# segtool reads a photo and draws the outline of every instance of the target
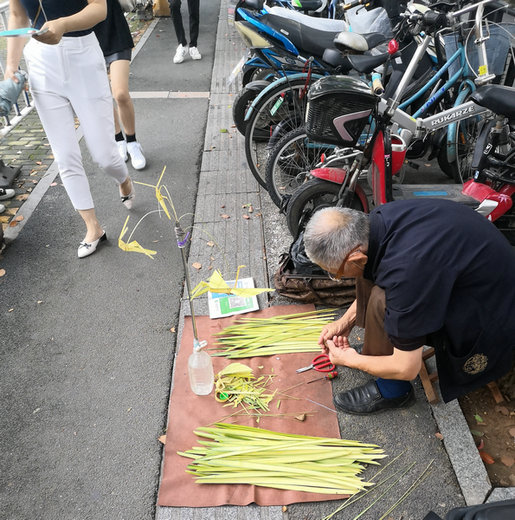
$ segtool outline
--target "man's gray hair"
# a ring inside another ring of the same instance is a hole
[[[368,246],[369,228],[369,219],[365,213],[348,208],[332,207],[322,209],[316,212],[307,224],[304,234],[304,243],[307,256],[315,263],[322,263],[324,267],[336,270],[349,252],[358,245]]]

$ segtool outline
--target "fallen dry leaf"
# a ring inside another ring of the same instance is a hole
[[[212,247],[216,246],[214,245],[216,244],[212,241],[208,241],[207,244],[207,246]]]
[[[248,220],[249,218],[250,220],[250,216],[248,215],[243,215],[243,218]]]
[[[509,416],[510,414],[510,413],[509,409],[505,406],[499,406],[499,405],[495,407],[495,411],[499,412],[500,413],[504,416]]]
[[[30,196],[27,194],[21,194],[17,196],[16,195],[16,200],[21,201],[25,200]]]
[[[494,458],[489,454],[483,451],[480,451],[479,453],[481,458],[485,464],[494,464],[495,462]]]
[[[248,209],[249,214],[250,213],[253,213],[253,208],[251,204]]]
[[[169,329],[171,333],[175,333],[176,331],[175,327],[172,327]]]
[[[229,219],[230,217],[230,215],[224,214],[219,215],[221,216],[221,218],[225,219]]]
[[[295,416],[295,420],[296,419],[302,422],[305,421],[306,417],[306,414],[302,414]]]
[[[439,439],[439,440],[443,440],[444,437],[443,436],[440,432],[436,432],[435,435],[435,437]]]
[[[515,458],[509,455],[503,455],[500,460],[505,466],[510,467],[515,463]]]
[[[57,186],[57,182],[54,182],[49,185],[53,187],[56,186]]]
[[[514,437],[515,437],[515,427],[511,428],[509,430],[510,435]]]
[[[13,219],[9,224],[10,227],[15,227],[19,224],[18,223],[17,221]]]
[[[38,165],[42,165],[42,162],[40,161],[36,161],[37,166]]]
[[[6,273],[5,269],[0,269],[0,277],[3,277]]]
[[[194,262],[192,265],[192,267],[198,270],[200,270],[202,268],[202,264],[198,262]]]
[[[42,300],[38,300],[37,303],[37,304],[41,304],[44,302]]]
[[[219,207],[224,208],[225,208],[225,205],[222,205]]]
[[[159,437],[158,440],[160,442],[164,445],[166,444],[166,435],[163,435]]]
[[[287,506],[282,506],[282,512],[286,512],[287,510]]]
[[[15,217],[14,220],[17,220],[15,221],[19,222],[24,220],[24,216],[23,215],[19,215]]]

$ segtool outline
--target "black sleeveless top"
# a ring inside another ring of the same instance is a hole
[[[134,45],[130,29],[118,0],[107,0],[107,16],[105,20],[101,22],[93,28],[105,57],[122,51],[132,49]]]
[[[20,0],[27,13],[27,14],[35,28],[40,29],[47,20],[54,20],[58,18],[73,15],[85,8],[88,4],[87,0]],[[82,36],[91,33],[92,29],[83,30],[66,33],[64,36]],[[42,8],[38,13],[41,2]]]

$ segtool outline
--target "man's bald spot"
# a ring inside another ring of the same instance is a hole
[[[350,216],[341,212],[334,208],[325,208],[315,215],[312,223],[313,229],[316,233],[334,231],[347,227],[350,220]]]

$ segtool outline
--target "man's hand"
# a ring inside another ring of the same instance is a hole
[[[344,316],[338,320],[334,321],[334,322],[324,326],[321,332],[318,342],[321,348],[325,348],[325,344],[327,340],[335,340],[332,338],[339,337],[348,337],[351,331],[353,326]]]
[[[342,336],[334,338],[336,341],[330,339],[326,340],[326,352],[333,364],[343,366],[351,367],[351,368],[355,367],[357,361],[360,356],[350,345],[347,337]]]
[[[66,31],[64,22],[60,18],[55,20],[48,21],[42,26],[41,31],[46,31],[42,34],[32,36],[35,39],[42,43],[53,45],[58,44],[61,40],[63,35]]]

